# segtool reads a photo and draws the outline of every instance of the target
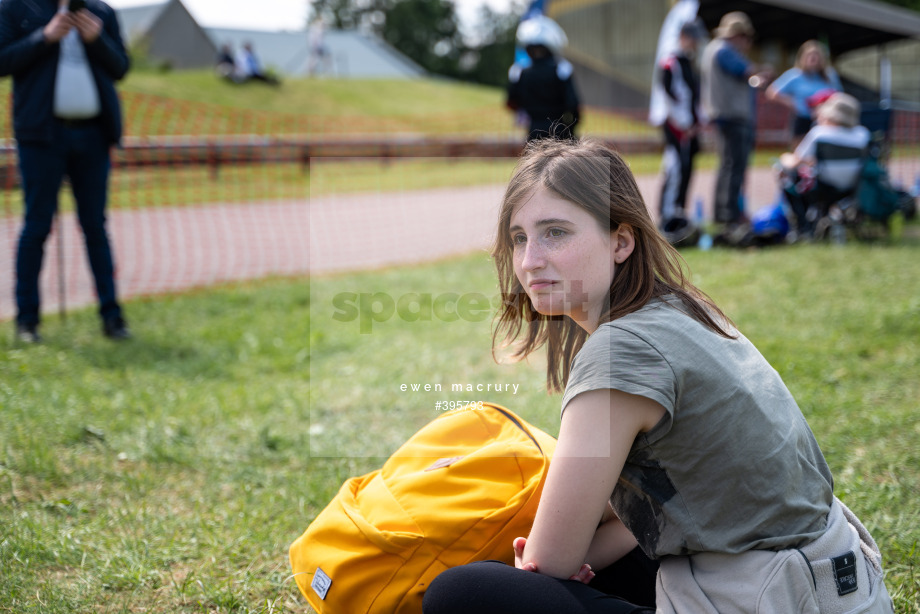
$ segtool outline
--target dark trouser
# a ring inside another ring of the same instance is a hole
[[[807,134],[814,125],[814,120],[809,116],[799,116],[797,115],[792,118],[791,130],[793,138],[800,138]]]
[[[654,612],[654,587],[657,564],[647,558],[637,549],[613,566],[598,573],[589,586],[575,581],[560,580],[533,572],[519,570],[502,562],[490,561],[474,563],[445,571],[435,579],[425,593],[423,604],[423,614],[622,614]]]
[[[24,225],[18,242],[16,270],[17,323],[36,326],[40,320],[39,275],[42,265],[45,241],[50,232],[53,218],[58,206],[58,194],[65,175],[69,177],[99,302],[99,313],[104,320],[122,316],[116,297],[113,260],[105,225],[105,212],[110,164],[109,145],[98,122],[87,122],[74,125],[55,120],[54,137],[51,143],[21,142],[18,147],[25,205]]]
[[[797,230],[800,234],[814,233],[817,220],[826,215],[830,206],[852,193],[852,190],[842,191],[834,187],[819,181],[814,183],[813,187],[803,193],[799,193],[796,188],[796,178],[794,174],[790,181],[784,185],[783,190],[785,197],[796,217]]]
[[[671,218],[677,213],[683,214],[686,209],[687,193],[692,174],[694,157],[699,150],[699,143],[697,137],[687,138],[682,138],[666,123],[663,127],[665,142],[663,156],[663,181],[659,205],[661,223]]]
[[[716,125],[716,144],[720,160],[716,183],[715,198],[715,221],[725,223],[736,223],[742,219],[743,212],[740,207],[739,200],[747,168],[749,155],[753,145],[753,127],[748,123],[743,121],[717,120]]]

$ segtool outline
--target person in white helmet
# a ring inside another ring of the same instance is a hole
[[[529,118],[528,141],[543,138],[573,139],[575,135],[575,127],[579,121],[580,101],[573,79],[573,67],[567,60],[557,57],[567,43],[567,38],[557,23],[543,15],[523,21],[517,30],[517,40],[525,49],[531,61],[530,66],[513,65],[509,71],[509,82],[507,94],[507,105],[511,110],[523,110]]]

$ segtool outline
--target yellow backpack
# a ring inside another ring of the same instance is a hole
[[[445,569],[479,560],[493,559],[513,563],[512,540],[530,531],[556,440],[503,407],[487,403],[479,403],[441,415],[416,433],[388,459],[380,470],[347,480],[333,500],[290,547],[290,560],[298,586],[312,607],[320,614],[421,614],[423,594],[431,581]]]

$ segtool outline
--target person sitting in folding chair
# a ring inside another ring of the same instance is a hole
[[[871,136],[867,128],[860,124],[860,104],[853,96],[837,91],[818,107],[817,125],[808,132],[794,152],[784,153],[780,158],[781,172],[780,176],[784,193],[797,220],[797,234],[808,238],[814,234],[817,221],[824,216],[831,205],[854,193],[858,185],[868,144]]]

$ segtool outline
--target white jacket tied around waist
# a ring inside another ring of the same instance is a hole
[[[777,551],[753,550],[738,554],[703,553],[686,556],[665,557],[661,562],[656,589],[658,614],[893,614],[893,605],[884,583],[879,549],[863,525],[843,503],[835,498],[828,517],[828,529],[822,536],[802,548]]]

